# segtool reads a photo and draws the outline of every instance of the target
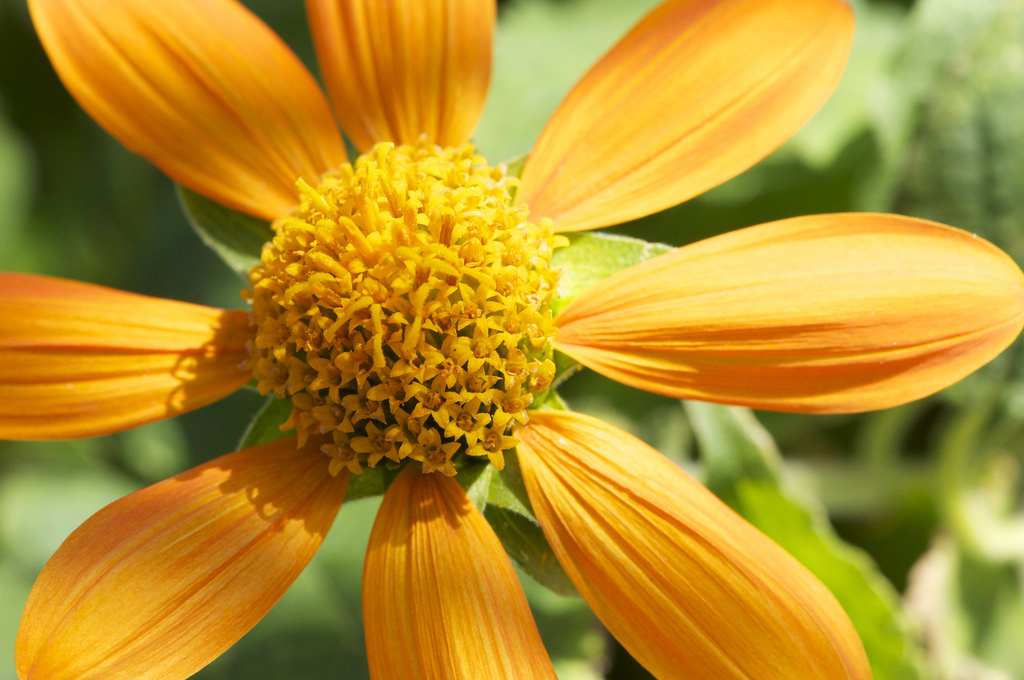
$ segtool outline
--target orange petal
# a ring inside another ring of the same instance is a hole
[[[326,535],[344,498],[349,475],[329,476],[328,459],[313,446],[298,450],[294,437],[228,455],[120,499],[90,518],[66,540],[46,565],[30,595],[16,643],[16,665],[20,680],[81,680],[123,678],[171,680],[188,677],[220,655],[265,615],[307,564]]]
[[[753,165],[791,136],[820,108],[839,80],[853,38],[853,18],[849,7],[839,0],[680,0],[663,3],[645,18],[584,77],[558,109],[543,132],[525,168],[516,202],[528,204],[534,216],[553,218],[559,231],[575,231],[619,223],[670,207],[712,188]]]
[[[1011,259],[989,243],[967,233],[930,222],[892,215],[845,214],[802,217],[763,225],[712,238],[653,259],[604,280],[573,301],[558,318],[557,347],[589,367],[623,383],[670,396],[800,412],[852,412],[885,408],[926,396],[963,378],[996,356],[1016,337],[1024,324],[1024,276]]]
[[[502,545],[455,480],[436,473],[426,474],[407,468],[388,489],[373,528],[364,569],[362,596],[365,631],[371,676],[376,679],[388,678],[449,680],[453,679],[556,678],[543,646],[519,582]]]
[[[307,13],[325,82],[346,133],[363,152],[377,142],[415,143],[424,133],[429,141],[447,147],[467,142],[483,110],[490,78],[492,44],[496,14],[493,0],[435,0],[431,2],[380,2],[376,0],[306,0]]]
[[[237,390],[249,380],[247,341],[252,337],[249,314],[142,296],[88,284],[40,276],[0,273],[0,439],[57,439],[87,437],[119,431],[204,406]]]
[[[567,412],[533,412],[529,425],[519,431],[519,454],[526,486],[537,517],[560,563],[591,608],[629,652],[658,678],[790,679],[794,678],[871,679],[868,663],[856,632],[832,594],[798,562],[737,515],[682,470],[642,442],[598,419]]]
[[[347,156],[327,101],[302,63],[268,27],[234,0],[29,0],[35,27],[57,72],[72,95],[97,122],[130,149],[145,156],[175,181],[230,207],[268,219],[286,215],[299,202],[295,182],[301,177],[314,184],[323,172],[344,162]]]

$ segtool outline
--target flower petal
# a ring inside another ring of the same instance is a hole
[[[267,26],[234,0],[176,0],[167,3],[148,0],[29,0],[34,24],[57,72],[72,95],[97,122],[130,149],[146,157],[177,182],[230,207],[268,219],[284,216],[299,202],[295,181],[301,177],[315,184],[321,173],[346,161],[344,147],[327,102],[312,76],[283,42]]]
[[[838,0],[680,0],[663,3],[646,17],[584,77],[558,109],[543,132],[525,168],[516,201],[527,204],[536,217],[552,217],[559,231],[573,231],[610,225],[650,214],[691,198],[747,169],[795,133],[821,106],[838,83],[853,38],[853,19],[848,5]]]
[[[870,678],[869,664],[851,623],[831,593],[797,561],[738,516],[683,471],[642,442],[598,419],[567,412],[532,412],[530,423],[519,431],[519,454],[526,486],[537,517],[559,561],[591,608],[629,652],[658,678],[757,678],[761,680],[801,678]]]
[[[403,2],[306,0],[307,12],[324,79],[344,129],[357,147],[364,151],[377,142],[415,143],[423,133],[429,141],[447,147],[465,143],[477,124],[483,109],[489,83],[496,8],[493,0],[437,0],[425,3]]]
[[[249,380],[247,341],[252,337],[248,314],[143,296],[83,283],[39,276],[0,272],[0,439],[65,439],[107,434],[198,408],[234,392]]]
[[[261,619],[308,563],[327,533],[344,498],[349,473],[333,477],[328,472],[328,459],[313,445],[298,450],[294,437],[230,454],[118,500],[97,513],[72,534],[48,562],[30,594],[17,639],[16,664],[20,680],[78,680],[126,678],[171,680],[188,677],[217,657]]]
[[[437,679],[555,678],[554,670],[542,644],[519,581],[498,538],[455,480],[436,473],[424,474],[408,468],[393,483],[386,494],[371,535],[363,576],[363,610],[370,669],[372,678]]]
[[[926,396],[963,378],[996,356],[1016,337],[1024,324],[1024,275],[1009,257],[990,244],[968,233],[926,221],[893,215],[845,214],[801,217],[737,231],[681,248],[609,277],[574,300],[557,319],[556,347],[588,366],[622,383],[670,396],[798,412],[852,412],[885,408]]]

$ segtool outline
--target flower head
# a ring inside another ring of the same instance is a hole
[[[373,677],[554,677],[503,546],[456,480],[461,471],[518,462],[527,501],[571,581],[614,635],[657,677],[869,677],[864,651],[841,607],[809,572],[651,448],[602,422],[554,408],[555,350],[627,384],[673,396],[804,412],[846,412],[885,407],[924,396],[957,380],[998,354],[1024,326],[1024,276],[1006,255],[975,237],[941,225],[890,215],[821,215],[753,227],[651,258],[559,301],[566,275],[552,260],[571,232],[615,224],[669,207],[734,176],[776,148],[817,110],[840,76],[852,35],[851,11],[839,0],[669,0],[648,15],[582,79],[551,119],[518,179],[481,158],[467,143],[487,95],[494,3],[306,0],[318,55],[336,114],[361,155],[350,163],[329,106],[310,74],[270,30],[233,0],[30,0],[33,20],[57,72],[81,104],[104,128],[190,190],[270,223],[259,262],[248,274],[250,313],[210,309],[42,277],[0,273],[0,437],[36,439],[72,438],[113,432],[204,405],[255,379],[260,392],[288,401],[294,436],[240,450],[119,500],[84,523],[48,562],[29,599],[16,647],[20,678],[186,678],[230,646],[265,614],[313,556],[356,476],[385,468],[394,472],[371,537],[362,586],[368,650]]]
[[[557,273],[547,268],[555,241],[549,219],[538,226],[528,222],[526,206],[513,207],[510,192],[517,180],[489,167],[467,147],[440,149],[429,143],[397,147],[385,141],[351,164],[326,174],[316,190],[302,182],[303,200],[290,216],[280,221],[259,265],[250,274],[253,320],[257,329],[251,361],[260,391],[291,399],[301,446],[311,434],[332,434],[331,450],[366,451],[373,466],[384,456],[395,463],[408,459],[422,463],[424,471],[440,470],[452,477],[456,472],[451,459],[457,454],[486,455],[495,463],[509,446],[489,445],[490,439],[502,437],[513,423],[524,423],[534,394],[548,386],[539,376],[555,372],[548,340],[554,332],[550,302],[556,293]]]

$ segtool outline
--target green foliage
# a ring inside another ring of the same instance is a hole
[[[500,473],[492,465],[478,465],[473,468],[462,470],[456,478],[466,488],[467,494],[491,525],[509,555],[521,569],[539,583],[556,593],[565,596],[577,595],[575,589],[557,560],[534,515],[526,492],[517,458],[514,452],[506,452],[505,467]]]
[[[984,374],[935,399],[881,414],[835,417],[758,414],[785,457],[748,411],[690,404],[685,418],[679,402],[615,385],[559,354],[559,392],[573,408],[597,415],[649,441],[676,460],[685,460],[695,430],[708,485],[820,576],[847,608],[874,663],[875,678],[1024,677],[1024,593],[1020,579],[1020,478],[1024,463],[1024,390],[1016,352],[1004,383]],[[859,26],[849,67],[835,95],[809,125],[775,154],[723,186],[663,213],[615,227],[614,231],[677,245],[740,227],[805,213],[860,209],[893,210],[943,221],[990,237],[1020,261],[1024,256],[1024,57],[1024,6],[1020,0],[851,0]],[[0,2],[0,235],[2,268],[94,281],[141,292],[220,306],[239,306],[239,283],[202,244],[207,244],[244,280],[271,234],[268,224],[173,187],[154,167],[116,144],[77,107],[57,80],[32,30],[26,4]],[[13,641],[23,603],[44,560],[82,520],[120,495],[229,451],[255,408],[263,408],[243,439],[246,446],[279,439],[291,405],[247,391],[184,417],[114,437],[68,443],[0,443],[0,680],[13,680]],[[197,678],[277,678],[368,677],[360,623],[360,576],[371,524],[389,473],[382,467],[354,477],[334,529],[309,567],[265,620]],[[491,162],[523,157],[575,80],[657,0],[511,0],[501,5],[490,100],[474,140]],[[511,456],[505,473],[483,465],[459,477],[522,570],[552,589],[572,592],[531,513]],[[523,579],[543,636],[562,680],[602,678],[607,638],[579,597],[562,597],[529,579]],[[592,232],[574,236],[554,261],[574,272],[563,279],[561,307],[593,284],[666,248]],[[248,1],[315,70],[302,4]],[[909,611],[929,642],[924,673],[897,597],[867,558],[843,539],[865,546],[895,584],[908,583]],[[614,659],[608,677],[637,678]],[[843,538],[832,531],[818,501],[827,507]],[[185,205],[195,231],[186,228],[177,201]]]
[[[290,436],[296,436],[295,427],[288,430],[281,430],[281,426],[288,420],[292,410],[291,400],[279,399],[270,394],[265,400],[263,405],[248,426],[238,446],[239,450],[278,440]]]
[[[987,678],[1024,678],[1024,648],[1020,643],[1024,636],[1024,589],[1020,583],[1020,564],[997,564],[973,555],[949,535],[939,535],[914,569],[906,596],[908,607],[915,615],[931,644],[930,662],[936,678],[982,677]]]
[[[24,142],[9,123],[3,113],[2,99],[0,102],[0,203],[5,209],[0,212],[0,239],[6,246],[0,250],[0,266],[7,269],[18,267],[20,257],[24,257],[23,224],[28,218],[28,199],[31,176],[28,150]]]
[[[250,423],[238,447],[240,449],[275,441],[283,438],[296,436],[296,428],[281,431],[281,427],[288,419],[292,410],[291,400],[275,398],[272,394],[266,400],[257,414]],[[346,502],[362,498],[383,494],[392,479],[384,465],[373,468],[364,467],[362,475],[351,475],[346,494]]]
[[[479,151],[493,163],[516,158],[529,151],[552,113],[577,81],[624,32],[656,4],[658,0],[591,0],[584,2],[566,2],[559,0],[514,0],[502,9],[495,39],[493,69],[487,106],[473,139]]]
[[[971,12],[969,20],[947,28],[956,32],[949,42],[956,42],[952,51],[945,52],[936,68],[934,85],[921,97],[920,122],[911,138],[905,182],[897,199],[899,208],[973,231],[997,243],[1018,260],[1024,262],[1024,201],[1020,201],[1024,186],[1024,120],[1020,112],[1024,109],[1024,1],[1007,0],[1000,2],[962,3],[961,12]]]
[[[492,527],[511,559],[531,579],[523,579],[523,587],[529,598],[538,627],[559,677],[563,680],[596,680],[604,676],[600,671],[607,641],[593,614],[582,600],[552,551],[534,515],[524,485],[517,455],[513,452],[506,452],[504,469],[500,472],[487,463],[461,470],[456,479],[466,488],[467,494]]]
[[[875,680],[916,680],[921,677],[919,642],[911,635],[897,595],[889,584],[879,573],[868,555],[844,542],[833,531],[821,507],[811,499],[801,497],[788,489],[781,479],[778,452],[770,436],[747,409],[688,401],[686,408],[696,434],[709,488],[752,524],[793,555],[829,588],[846,611],[858,632],[866,650]]]
[[[7,643],[0,647],[0,678],[14,678],[14,642],[22,611],[35,577],[49,557],[78,525],[102,507],[137,488],[130,479],[86,461],[78,461],[74,447],[63,446],[64,461],[52,460],[49,465],[25,455],[14,446],[4,446],[6,456],[0,463],[5,469],[0,478],[0,635]]]

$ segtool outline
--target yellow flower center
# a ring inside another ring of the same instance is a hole
[[[252,313],[258,330],[251,354],[260,393],[290,398],[294,407],[288,425],[297,426],[301,445],[310,435],[331,435],[322,450],[330,456],[333,475],[346,467],[359,474],[363,463],[418,461],[424,470],[454,475],[461,455],[488,457],[500,470],[504,452],[516,444],[512,431],[527,420],[526,410],[537,393],[547,389],[555,373],[547,341],[554,331],[550,307],[558,275],[547,267],[556,242],[549,219],[531,224],[526,206],[513,206],[510,194],[518,182],[473,153],[472,147],[396,146],[383,142],[356,160],[326,175],[316,189],[299,180],[304,198],[291,215],[274,222],[275,238],[263,248],[262,262],[250,272]]]

